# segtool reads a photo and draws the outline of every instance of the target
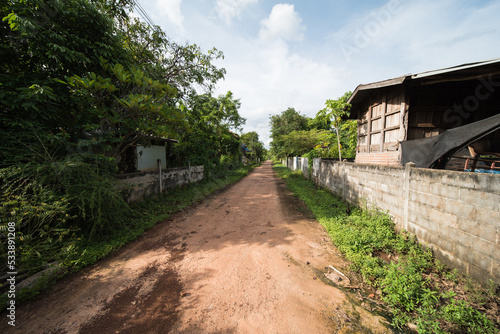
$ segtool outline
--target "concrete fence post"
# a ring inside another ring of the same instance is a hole
[[[403,204],[404,202],[403,209],[403,224],[402,228],[408,231],[409,219],[409,210],[410,190],[410,186],[411,168],[415,167],[416,163],[410,162],[405,165],[403,183]]]
[[[192,179],[192,175],[191,168],[190,159],[188,159],[188,183],[191,183]]]
[[[157,159],[158,172],[159,182],[159,193],[161,194],[163,190],[162,179],[162,168],[161,159]]]

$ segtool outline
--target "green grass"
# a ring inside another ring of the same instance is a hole
[[[350,263],[350,269],[360,275],[366,284],[382,291],[381,301],[388,306],[392,315],[392,326],[401,329],[412,323],[417,326],[419,333],[498,333],[498,301],[493,288],[489,290],[483,288],[439,264],[430,250],[422,247],[416,240],[405,233],[396,233],[394,224],[387,214],[374,210],[362,210],[358,207],[354,207],[328,191],[317,187],[299,172],[293,172],[278,163],[274,168],[278,175],[285,180],[289,189],[303,200],[320,224],[324,226],[336,246]],[[385,261],[376,255],[381,254],[390,255],[391,260]],[[480,310],[489,309],[488,316]]]
[[[52,286],[58,280],[69,273],[77,271],[82,268],[91,265],[139,237],[145,232],[174,213],[182,210],[216,192],[238,181],[249,173],[256,166],[249,166],[233,170],[221,172],[198,183],[170,190],[158,197],[152,198],[131,206],[135,213],[125,224],[125,228],[110,233],[98,240],[88,238],[76,232],[57,248],[53,249],[50,253],[44,254],[41,261],[46,263],[56,261],[60,264],[61,268],[50,276],[42,277],[32,288],[25,288],[16,293],[16,302],[18,303],[35,297]],[[8,299],[6,293],[0,297],[0,309],[5,309]]]

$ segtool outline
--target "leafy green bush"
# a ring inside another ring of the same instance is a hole
[[[66,248],[66,253],[70,252],[72,246],[80,238],[98,238],[105,239],[107,235],[111,234],[126,227],[126,223],[134,213],[123,199],[116,187],[114,179],[110,176],[100,172],[99,164],[93,164],[76,159],[68,159],[48,163],[28,164],[0,169],[0,215],[5,218],[0,226],[1,231],[6,231],[8,222],[16,222],[16,248],[18,256],[17,268],[20,273],[31,273],[41,270],[48,262],[61,261],[68,255],[60,251]],[[7,249],[3,241],[0,251],[2,264],[6,264]],[[2,238],[6,237],[6,233],[2,233]]]
[[[59,189],[70,201],[70,211],[74,217],[74,221],[77,227],[81,229],[89,238],[102,238],[109,234],[121,229],[126,228],[126,222],[133,214],[133,212],[125,201],[117,186],[115,178],[105,172],[101,172],[101,166],[97,163],[92,164],[78,159],[67,159],[61,162],[54,163],[49,166],[44,166],[44,181],[49,184],[55,184]]]
[[[70,227],[67,223],[72,218],[69,213],[71,204],[69,199],[58,193],[55,188],[44,184],[32,173],[27,172],[25,168],[19,167],[0,168],[0,215],[2,219],[0,226],[1,235],[0,252],[2,270],[7,264],[7,245],[6,241],[7,235],[7,227],[9,222],[15,222],[16,248],[17,257],[16,266],[18,271],[22,273],[31,273],[37,271],[46,263],[54,260],[53,256],[46,256],[54,253],[71,235],[75,229]]]

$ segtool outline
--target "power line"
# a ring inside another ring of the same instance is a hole
[[[154,23],[142,6],[141,6],[137,0],[134,0],[135,6],[138,11],[139,11],[139,15],[143,18],[144,21],[152,27],[155,25]]]
[[[139,3],[138,0],[133,0],[133,2],[135,6],[136,9],[138,10],[139,14],[148,25],[153,28],[155,25],[151,18],[150,17],[144,9]]]

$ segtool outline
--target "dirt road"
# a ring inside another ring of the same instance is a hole
[[[342,291],[324,282],[322,270],[330,265],[341,268],[345,265],[322,227],[308,215],[303,204],[287,191],[282,181],[275,178],[269,161],[228,190],[159,224],[140,238],[98,264],[60,282],[49,292],[36,301],[23,305],[16,310],[16,329],[9,328],[5,319],[0,323],[0,332],[37,333],[313,333],[385,333],[389,331],[378,322],[382,319],[351,303]]]

